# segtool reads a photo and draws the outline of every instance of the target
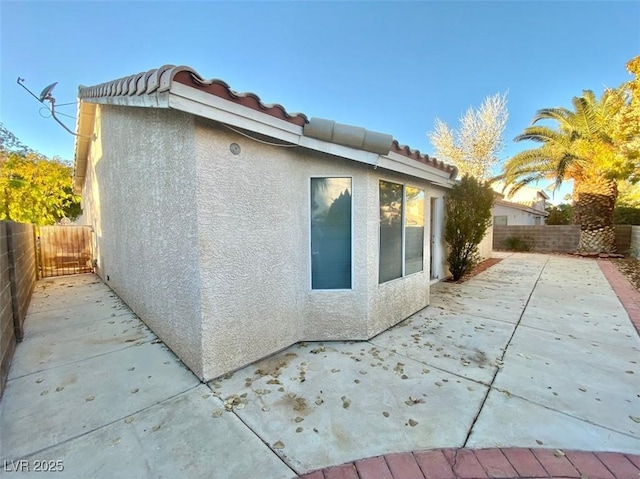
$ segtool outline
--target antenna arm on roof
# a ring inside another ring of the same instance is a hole
[[[18,77],[17,79],[17,83],[23,88],[32,96],[37,100],[42,103],[44,102],[26,87],[23,83],[25,80],[24,78]]]
[[[77,137],[87,138],[93,140],[94,136],[81,135],[73,131],[69,128],[56,116],[55,109],[55,99],[51,96],[45,99],[50,102],[50,111],[53,119],[69,133]]]

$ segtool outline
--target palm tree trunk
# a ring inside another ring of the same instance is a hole
[[[582,227],[577,252],[582,253],[616,253],[614,218],[614,208],[618,193],[616,181],[597,175],[593,175],[574,182],[574,222]]]

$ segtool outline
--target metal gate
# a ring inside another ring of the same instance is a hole
[[[42,278],[49,277],[92,272],[92,239],[90,226],[75,226],[58,225],[54,226],[39,226],[39,266]]]

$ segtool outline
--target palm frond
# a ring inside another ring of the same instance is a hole
[[[543,143],[554,143],[568,145],[569,143],[569,139],[566,134],[545,126],[532,126],[525,128],[524,132],[514,138],[514,141],[523,141],[528,140]]]
[[[589,99],[584,97],[574,97],[572,100],[576,114],[575,116],[577,129],[578,130],[591,136],[595,133],[597,126],[597,116],[594,108]]]
[[[561,129],[571,128],[573,113],[568,109],[560,107],[554,108],[545,108],[537,111],[531,123],[532,126],[540,121],[549,120],[557,122]]]

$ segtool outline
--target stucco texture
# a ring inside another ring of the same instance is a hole
[[[93,142],[85,189],[85,212],[95,229],[99,274],[114,290],[202,380],[213,379],[301,341],[367,339],[392,326],[428,304],[430,279],[429,258],[430,236],[429,197],[442,197],[445,191],[422,180],[299,147],[271,146],[242,136],[220,124],[171,111],[121,107],[100,107],[96,120],[97,139]],[[310,240],[310,177],[352,177],[353,269],[352,290],[319,291],[311,289]],[[405,277],[378,285],[379,225],[379,180],[388,180],[425,189],[424,270]],[[232,142],[241,147],[238,155],[230,151]]]
[[[197,233],[195,142],[192,116],[169,110],[99,106],[96,117],[95,139],[92,143],[83,197],[86,222],[95,228],[97,271],[102,278],[167,345],[198,375],[202,376],[202,360],[201,341],[202,336]]]
[[[507,225],[536,225],[536,218],[538,218],[538,225],[541,225],[545,223],[545,218],[543,213],[538,214],[534,214],[515,207],[510,207],[505,205],[495,204],[493,207],[492,212],[493,216],[507,216]]]
[[[196,121],[198,180],[199,241],[201,249],[201,267],[204,371],[206,377],[213,377],[254,361],[302,340],[367,339],[402,320],[428,304],[429,284],[429,211],[425,209],[424,271],[409,276],[378,285],[379,217],[379,180],[384,179],[419,187],[425,190],[425,197],[442,196],[444,192],[430,187],[427,182],[306,149],[270,146],[243,137],[213,122]],[[353,227],[353,289],[344,291],[312,290],[310,284],[310,177],[352,177]],[[230,147],[233,142],[240,146],[240,153],[234,156]]]

